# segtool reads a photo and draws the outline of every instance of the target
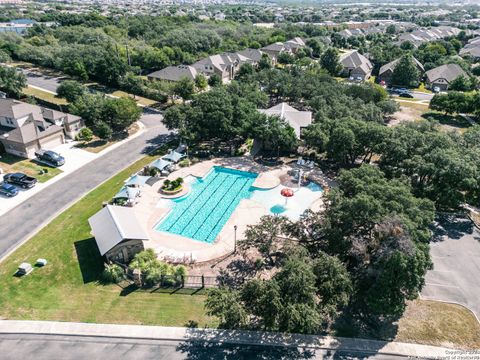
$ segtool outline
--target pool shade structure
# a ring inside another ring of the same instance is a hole
[[[173,164],[172,163],[168,161],[163,159],[164,158],[159,158],[151,163],[149,166],[157,169],[161,171],[162,171]]]
[[[288,188],[285,188],[280,191],[282,192],[280,192],[283,197],[285,197],[285,207],[287,204],[288,198],[289,198],[294,196],[294,191],[292,189]]]
[[[185,155],[177,152],[175,151],[171,151],[169,154],[165,155],[162,159],[176,163],[186,156]]]
[[[126,181],[125,185],[130,187],[131,186],[144,186],[150,177],[151,176],[147,176],[135,175]]]
[[[125,186],[112,198],[115,199],[122,199],[133,200],[139,195],[140,191],[140,189],[132,187],[126,186]]]

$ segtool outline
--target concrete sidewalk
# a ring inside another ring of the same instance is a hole
[[[96,324],[43,321],[32,321],[0,320],[0,334],[24,334],[102,337],[146,340],[202,341],[203,342],[245,345],[288,347],[355,351],[374,354],[396,355],[426,358],[438,358],[452,353],[452,349],[423,345],[349,338],[339,338],[308,335],[286,334],[263,332],[204,329],[196,329],[176,327],[166,327],[131,325]]]

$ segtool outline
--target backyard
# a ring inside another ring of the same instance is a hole
[[[60,169],[47,166],[39,163],[34,160],[21,158],[11,154],[3,153],[5,154],[0,155],[0,168],[6,173],[21,172],[34,177],[40,182],[45,182],[62,172]]]

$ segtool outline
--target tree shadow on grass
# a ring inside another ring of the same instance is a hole
[[[446,125],[454,127],[462,128],[466,128],[471,126],[471,125],[466,119],[462,117],[457,115],[458,116],[449,115],[433,112],[429,112],[422,115],[423,118],[429,121],[435,121],[442,125]]]
[[[247,279],[252,278],[256,274],[257,270],[252,262],[246,260],[240,259],[236,259],[227,265],[226,269],[221,269],[217,278],[218,283],[224,286],[227,286],[231,288],[237,288],[243,284]]]
[[[94,281],[99,281],[103,270],[103,259],[98,249],[95,239],[93,237],[88,239],[78,241],[74,243],[75,249],[77,256],[78,261],[83,280],[85,284]]]

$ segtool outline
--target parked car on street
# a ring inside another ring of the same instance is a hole
[[[4,175],[4,182],[26,189],[30,189],[30,188],[34,187],[37,182],[37,179],[26,175],[27,174],[19,173],[10,173]]]
[[[63,157],[59,154],[53,151],[49,150],[43,150],[41,149],[37,151],[36,150],[35,155],[39,161],[44,162],[52,166],[57,167],[61,166],[65,164],[65,158]]]
[[[8,197],[13,197],[17,195],[18,195],[19,191],[18,188],[13,185],[4,182],[0,184],[0,194],[5,196]]]

